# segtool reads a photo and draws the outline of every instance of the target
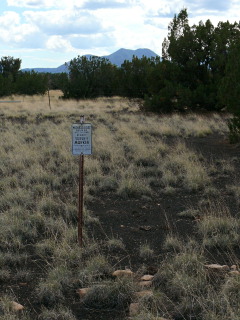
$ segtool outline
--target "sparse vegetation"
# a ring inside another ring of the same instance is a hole
[[[153,257],[154,253],[153,249],[151,249],[149,244],[145,243],[147,244],[144,244],[140,246],[139,255],[140,257],[147,260],[147,259],[151,259]]]
[[[162,317],[168,319],[230,320],[239,318],[239,306],[237,299],[239,276],[228,273],[211,274],[205,265],[215,263],[239,266],[239,194],[238,177],[234,175],[238,166],[235,154],[221,158],[222,150],[217,159],[210,157],[201,144],[194,148],[195,141],[215,136],[221,141],[228,131],[226,115],[177,114],[162,116],[139,113],[139,108],[135,101],[119,98],[73,101],[59,101],[53,95],[51,112],[48,107],[47,99],[34,96],[12,106],[1,104],[0,109],[1,134],[0,147],[0,273],[1,293],[0,312],[3,319],[14,320],[19,316],[10,309],[8,302],[17,298],[10,295],[9,287],[13,293],[20,285],[24,286],[17,299],[25,308],[19,319],[79,319],[80,310],[89,307],[101,313],[102,309],[122,310],[125,318],[130,303],[134,300],[134,294],[139,290],[138,277],[142,269],[156,273],[152,282],[153,295],[139,299],[141,310],[133,319],[156,319]],[[71,155],[71,124],[77,121],[82,113],[93,126],[93,155],[86,158],[84,175],[84,248],[79,248],[77,240],[78,167],[78,158]],[[131,267],[136,274],[131,278],[115,279],[111,273],[117,268],[127,269]],[[76,296],[76,290],[85,287],[91,288],[83,299]],[[25,289],[28,297],[21,294]]]
[[[109,282],[104,283],[100,285],[93,286],[85,296],[83,301],[87,306],[92,307],[99,309],[103,309],[124,308],[131,302],[133,294],[136,289],[135,289],[133,281],[128,279],[120,279],[120,280]]]

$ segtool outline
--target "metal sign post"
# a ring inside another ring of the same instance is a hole
[[[80,116],[80,124],[72,124],[72,155],[80,155],[79,162],[79,186],[78,209],[78,242],[80,247],[84,246],[83,245],[83,188],[84,182],[83,184],[84,161],[84,154],[88,155],[92,154],[92,129],[91,124],[83,122],[85,121],[84,116]]]
[[[79,246],[82,247],[83,245],[83,180],[84,162],[84,155],[82,154],[80,155],[79,164],[79,190],[78,209],[78,238]]]

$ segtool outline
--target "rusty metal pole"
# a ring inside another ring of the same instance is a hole
[[[84,161],[84,154],[80,155],[79,164],[79,192],[78,211],[78,238],[79,246],[82,247],[83,245],[83,179]]]
[[[84,155],[82,154],[80,155],[79,164],[79,190],[78,209],[78,242],[80,247],[82,248],[83,246],[83,187],[84,183],[83,181],[84,163]],[[83,124],[85,120],[84,116],[80,116],[80,123]]]

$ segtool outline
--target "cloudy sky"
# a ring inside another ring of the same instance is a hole
[[[168,24],[177,13],[183,8],[188,8],[190,25],[209,19],[216,25],[220,21],[240,21],[240,0],[0,0],[0,56],[11,56],[22,59],[22,68],[41,67],[56,67],[73,58],[84,54],[107,55],[121,48],[133,49],[142,48],[148,48],[161,55],[162,42],[167,33]]]

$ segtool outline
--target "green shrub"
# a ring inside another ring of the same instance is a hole
[[[151,249],[149,244],[146,243],[146,244],[141,245],[139,250],[139,254],[141,258],[146,259],[151,259],[153,257],[154,253],[153,249]]]
[[[122,308],[127,307],[125,306],[131,302],[132,296],[134,292],[134,285],[132,281],[133,280],[125,279],[118,280],[106,283],[101,285],[97,285],[91,288],[84,298],[83,303],[89,307],[94,308],[100,309],[113,308]]]
[[[58,303],[62,302],[64,298],[62,291],[62,287],[59,281],[55,280],[50,281],[46,280],[47,281],[40,282],[37,288],[36,289],[36,296],[39,302],[43,305],[47,307],[52,307]]]
[[[231,248],[239,244],[240,236],[240,221],[235,218],[227,216],[205,216],[198,224],[198,232],[202,235],[203,239],[203,245],[210,248],[214,247],[225,248],[223,249]]]

